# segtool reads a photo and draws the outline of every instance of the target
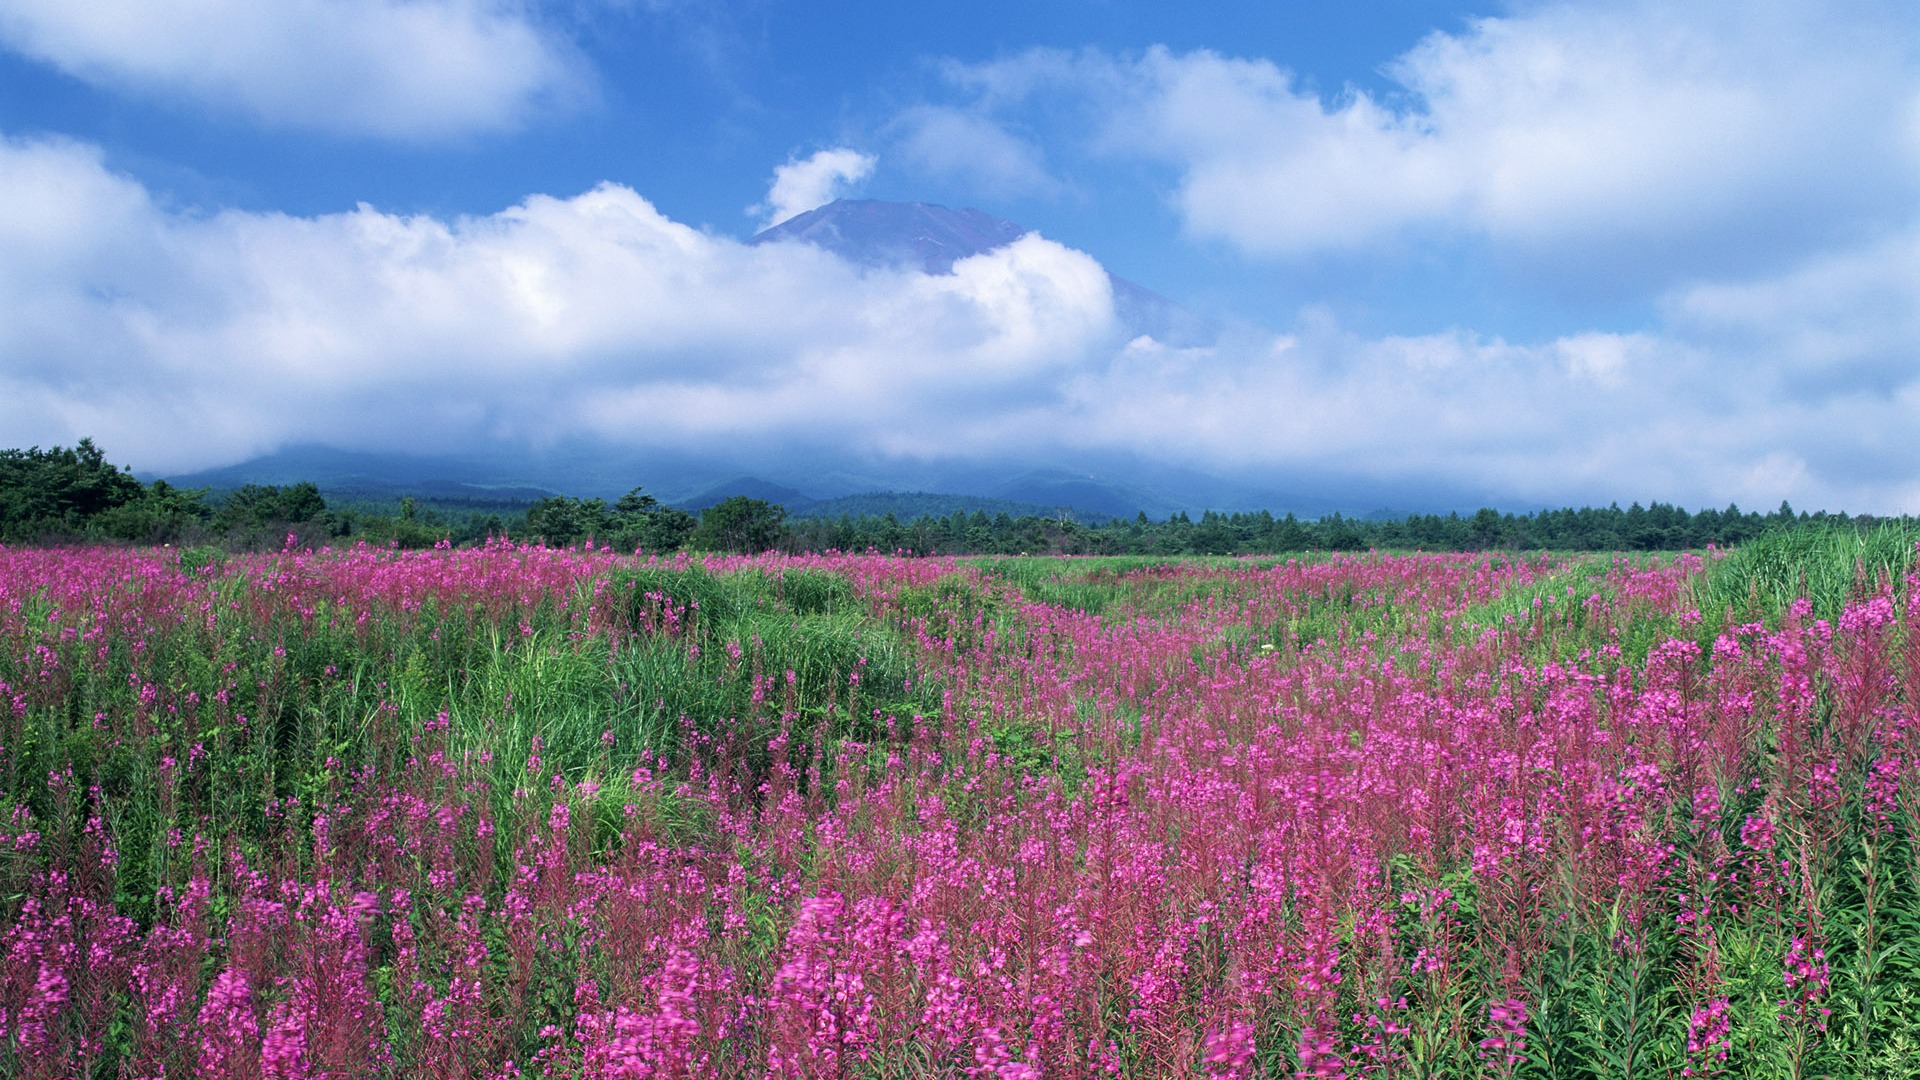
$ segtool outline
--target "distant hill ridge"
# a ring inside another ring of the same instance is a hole
[[[516,508],[559,494],[612,499],[622,492],[558,488],[504,481],[496,468],[456,459],[375,454],[300,446],[237,465],[166,477],[178,486],[226,492],[251,484],[285,485],[312,481],[332,503],[382,503],[410,497],[454,505]],[[1017,479],[1012,487],[1031,496],[1026,498],[944,492],[875,490],[843,495],[816,496],[763,478],[745,474],[703,487],[691,494],[670,495],[649,483],[633,482],[678,508],[700,512],[730,497],[745,496],[783,506],[794,519],[881,516],[892,513],[904,522],[924,516],[947,517],[953,513],[1050,517],[1070,516],[1085,524],[1095,524],[1147,506],[1113,509],[1129,497],[1089,483],[1079,488],[1031,475]]]
[[[753,459],[715,459],[689,454],[665,455],[597,444],[556,453],[499,447],[459,457],[343,450],[324,446],[292,446],[242,463],[189,473],[140,474],[144,480],[163,478],[180,487],[231,491],[248,484],[280,485],[311,481],[330,499],[375,503],[407,497],[495,505],[527,504],[555,494],[612,501],[637,485],[666,504],[698,511],[736,494],[778,503],[796,518],[893,513],[905,520],[927,514],[946,516],[954,512],[1060,517],[1063,509],[1082,524],[1145,513],[1158,521],[1177,511],[1269,509],[1312,517],[1338,510],[1354,516],[1391,516],[1400,510],[1368,514],[1372,508],[1392,506],[1423,510],[1475,505],[1476,493],[1445,500],[1409,498],[1410,493],[1357,488],[1341,498],[1308,488],[1276,488],[1196,471],[1125,459],[1070,468],[1032,462],[854,463],[833,460],[772,462]]]

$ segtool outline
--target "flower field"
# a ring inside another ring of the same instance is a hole
[[[1905,1076],[1920,1073],[1920,604],[1910,536],[1847,536],[1670,557],[1380,555],[1187,561],[897,558],[873,555],[646,560],[587,549],[351,550],[226,557],[210,551],[0,550],[0,1075],[27,1077],[1374,1077]]]

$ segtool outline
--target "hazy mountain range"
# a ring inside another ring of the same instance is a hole
[[[166,477],[181,486],[231,489],[246,484],[287,484],[311,480],[334,499],[386,500],[405,495],[510,506],[557,494],[613,499],[637,486],[672,505],[698,510],[735,494],[765,499],[806,517],[894,513],[905,521],[926,513],[974,512],[1051,516],[1066,512],[1088,523],[1144,512],[1156,521],[1177,512],[1269,510],[1315,518],[1336,511],[1357,516],[1400,516],[1408,512],[1468,509],[1491,500],[1411,485],[1397,488],[1358,484],[1285,491],[1191,470],[1134,461],[1087,473],[1009,463],[956,463],[829,472],[809,469],[802,463],[738,463],[637,453],[618,454],[597,446],[532,454],[518,453],[458,458],[371,453],[318,446],[292,447],[235,465]]]

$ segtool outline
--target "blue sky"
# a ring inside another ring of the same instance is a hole
[[[1121,453],[1255,479],[1338,476],[1452,484],[1518,503],[1661,500],[1920,512],[1920,15],[1901,2],[1240,4],[1187,8],[1127,1],[952,5],[463,0],[16,1],[0,12],[0,444],[61,443],[89,434],[137,468],[173,471],[228,463],[296,442],[448,452],[587,433],[612,445],[911,462],[1007,457],[1038,461]],[[737,243],[774,217],[842,194],[978,206],[1038,233],[947,278],[846,266],[818,252]],[[1209,314],[1223,333],[1203,346],[1130,339],[1114,318],[1103,267]]]

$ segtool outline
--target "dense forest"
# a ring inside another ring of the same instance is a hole
[[[1141,515],[1086,525],[1067,512],[1046,516],[958,510],[901,520],[895,513],[794,518],[778,505],[738,495],[697,513],[664,504],[638,487],[616,501],[552,495],[538,500],[419,498],[330,502],[313,483],[245,486],[228,492],[178,488],[161,479],[145,484],[108,460],[89,438],[73,447],[0,450],[0,542],[19,544],[105,543],[215,545],[240,550],[362,541],[408,548],[479,543],[501,536],[558,546],[590,543],[619,550],[864,551],[953,554],[1075,554],[1222,555],[1312,550],[1673,550],[1735,545],[1764,532],[1803,525],[1866,526],[1878,519],[1826,513],[1797,513],[1785,503],[1768,514],[1729,508],[1694,511],[1661,503],[1509,513],[1483,508],[1472,514],[1428,514],[1386,519],[1205,512],[1197,520],[1182,512],[1158,522]]]

